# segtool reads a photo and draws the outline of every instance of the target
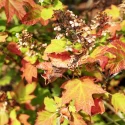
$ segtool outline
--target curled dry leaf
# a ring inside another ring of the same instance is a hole
[[[45,80],[46,84],[55,80],[56,78],[61,77],[62,77],[62,74],[67,70],[62,68],[58,68],[54,66],[53,66],[51,62],[43,62],[36,65],[38,66],[35,66],[39,69],[40,69],[44,70],[44,74],[42,76]]]

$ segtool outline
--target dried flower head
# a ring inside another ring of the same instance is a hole
[[[95,40],[96,39],[91,36],[91,27],[87,25],[83,19],[77,16],[71,11],[67,10],[68,11],[64,11],[58,10],[60,11],[55,11],[55,14],[54,15],[56,19],[55,23],[53,25],[54,29],[57,33],[56,39],[61,39],[59,38],[65,37],[70,40],[73,44],[76,43],[81,43],[84,55],[85,54],[86,54],[90,47],[92,47],[94,43]],[[67,46],[66,50],[72,51],[71,45],[70,47]]]

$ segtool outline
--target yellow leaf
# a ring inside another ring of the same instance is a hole
[[[104,11],[107,15],[112,17],[112,19],[117,20],[118,19],[120,15],[120,11],[119,8],[114,5],[111,5],[111,9],[107,9]]]
[[[121,27],[125,26],[125,20],[123,20],[120,25],[121,25]]]
[[[0,42],[5,42],[8,35],[6,34],[8,33],[2,32],[0,34]]]

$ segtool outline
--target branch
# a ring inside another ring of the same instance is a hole
[[[115,121],[106,115],[104,114],[101,116],[103,116],[107,119],[109,119],[107,120],[111,122],[115,124],[113,125],[121,125],[119,124]]]
[[[108,102],[104,101],[105,106],[117,115],[121,120],[125,122],[125,118],[121,112],[117,112],[116,114],[116,111],[114,109]]]

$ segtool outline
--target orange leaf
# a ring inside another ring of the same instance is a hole
[[[125,69],[125,43],[122,42],[118,40],[117,40],[113,42],[112,43],[113,47],[109,48],[107,51],[114,55],[115,55],[115,57],[109,60],[107,65],[106,68],[109,69],[110,69],[110,74],[113,74],[118,73],[122,70]]]
[[[73,115],[73,121],[70,121],[70,125],[87,125],[83,119],[82,116],[78,115],[80,114],[75,113],[71,114]]]
[[[27,121],[29,117],[29,115],[25,114],[21,114],[19,117],[20,122],[25,125],[32,125],[27,122]]]
[[[0,42],[5,42],[7,37],[8,37],[8,34],[5,32],[1,32],[0,35]]]
[[[37,79],[37,68],[33,65],[32,65],[28,62],[22,62],[23,66],[21,69],[22,73],[23,71],[22,78],[25,78],[26,79],[28,83],[30,83],[34,80],[32,79],[35,78]]]
[[[116,24],[112,26],[109,26],[107,29],[111,34],[113,37],[115,35],[116,31],[120,31],[121,29],[121,25],[120,24]]]
[[[99,86],[95,84],[94,85],[94,80],[91,78],[87,77],[83,77],[80,79],[74,79],[67,82],[62,85],[61,88],[65,89],[65,90],[63,94],[62,99],[64,104],[68,103],[72,100],[76,101],[75,102],[75,106],[77,111],[83,110],[86,113],[90,115],[91,115],[91,107],[94,106],[94,101],[92,97],[93,94],[101,94],[106,92]]]
[[[5,12],[7,17],[7,21],[10,22],[12,19],[13,15],[15,15],[15,13],[20,20],[24,17],[24,16],[26,13],[25,9],[24,11],[24,6],[26,6],[26,3],[30,4],[32,6],[36,3],[32,0],[0,0],[0,8],[3,7],[5,8]]]

